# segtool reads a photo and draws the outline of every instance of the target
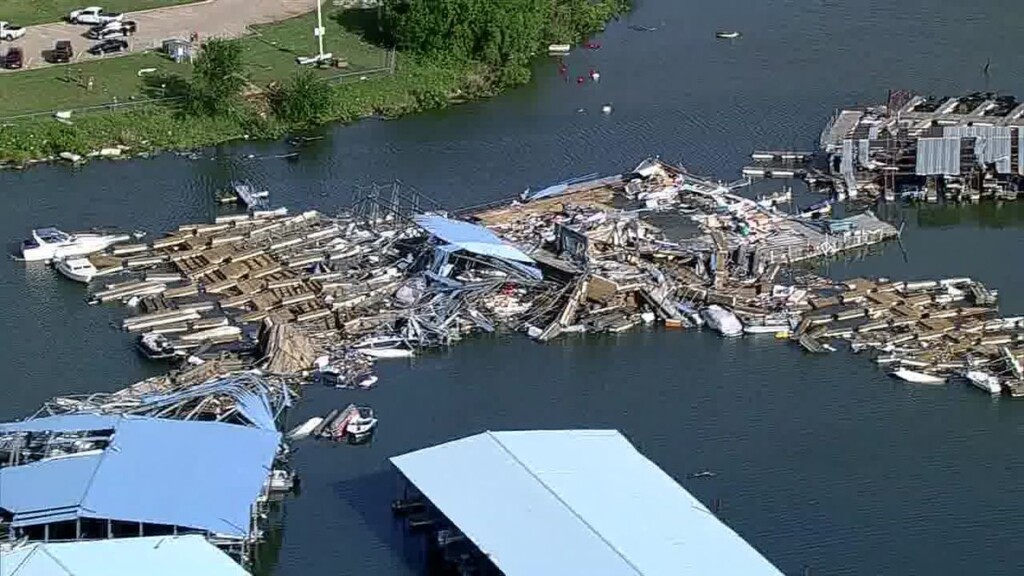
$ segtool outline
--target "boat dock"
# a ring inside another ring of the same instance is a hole
[[[634,448],[622,434],[613,430],[549,430],[543,431],[487,432],[390,458],[408,483],[404,496],[391,507],[409,531],[423,535],[428,549],[458,574],[501,574],[512,576],[547,574],[597,574],[629,576],[667,574],[730,574],[782,576],[773,565],[674,480]],[[644,537],[638,540],[634,530],[643,525]]]
[[[828,159],[829,172],[841,182],[843,190],[852,198],[860,194],[869,198],[939,201],[975,202],[982,199],[1011,200],[1018,198],[1024,166],[1024,106],[1015,97],[984,93],[974,93],[952,98],[938,98],[894,90],[883,104],[838,111],[823,129],[820,140],[822,152]]]

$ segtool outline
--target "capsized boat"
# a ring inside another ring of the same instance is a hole
[[[728,310],[718,305],[713,304],[702,310],[702,316],[709,327],[717,331],[723,335],[729,337],[742,335],[743,331],[743,326],[736,316]]]
[[[97,275],[98,270],[86,256],[71,256],[57,261],[55,266],[58,271],[66,277],[77,282],[88,283]]]
[[[907,369],[902,367],[889,372],[890,375],[908,382],[922,384],[942,384],[946,382],[946,378],[922,372]]]
[[[71,233],[64,232],[54,227],[32,229],[30,238],[23,240],[21,247],[22,259],[26,261],[48,261],[76,256],[83,256],[101,251],[114,244],[132,239],[134,235],[122,234]]]
[[[407,342],[404,338],[389,336],[370,337],[358,343],[353,346],[354,349],[363,354],[371,357],[384,359],[397,358],[406,358],[414,356],[414,352]]]
[[[997,395],[1002,393],[1002,387],[1000,379],[996,376],[980,370],[967,370],[964,374],[965,379],[974,386],[993,395]]]

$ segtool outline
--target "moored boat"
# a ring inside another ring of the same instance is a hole
[[[22,258],[26,261],[49,261],[76,256],[83,256],[101,251],[117,243],[130,240],[133,236],[125,234],[67,233],[52,227],[31,230],[31,237],[23,241],[21,245]]]
[[[77,282],[88,283],[97,275],[98,270],[86,256],[71,256],[57,261],[55,265],[56,269],[63,275],[68,278]]]

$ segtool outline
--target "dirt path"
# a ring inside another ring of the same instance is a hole
[[[209,0],[193,4],[162,8],[126,14],[125,19],[138,22],[138,32],[128,39],[130,51],[136,52],[159,47],[164,40],[172,38],[189,38],[194,32],[202,39],[213,37],[237,37],[245,34],[248,26],[275,22],[304,14],[316,8],[312,0]],[[0,43],[0,52],[11,46],[21,47],[24,52],[26,70],[50,65],[43,58],[43,51],[50,51],[57,40],[71,40],[75,54],[75,62],[96,59],[85,51],[96,42],[85,37],[89,26],[64,23],[53,23],[26,27],[26,36],[16,41]]]

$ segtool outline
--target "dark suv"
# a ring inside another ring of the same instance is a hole
[[[66,63],[70,62],[74,55],[72,45],[69,40],[58,40],[51,54],[51,61],[54,63]]]
[[[19,69],[23,67],[23,52],[21,48],[13,47],[8,50],[6,55],[3,60],[4,67],[10,69]]]

